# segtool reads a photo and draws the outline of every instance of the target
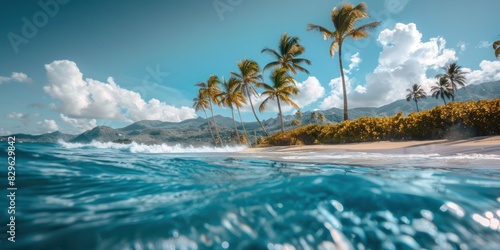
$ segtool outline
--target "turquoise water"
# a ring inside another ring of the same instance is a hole
[[[7,225],[0,230],[0,249],[422,249],[500,249],[500,171],[493,168],[483,169],[469,159],[482,155],[469,156],[467,162],[459,155],[455,160],[463,163],[461,169],[424,168],[440,164],[435,155],[422,155],[416,160],[399,156],[386,165],[379,159],[380,165],[367,167],[360,165],[336,164],[333,157],[330,163],[295,163],[258,158],[255,154],[234,153],[240,149],[184,148],[180,147],[102,144],[83,145],[73,144],[40,144],[16,143],[16,243],[7,242]],[[7,165],[0,169],[2,181],[0,205],[1,225],[8,224]],[[0,162],[7,162],[7,144],[3,141]],[[397,160],[405,167],[398,167]]]

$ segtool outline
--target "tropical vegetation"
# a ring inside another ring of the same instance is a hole
[[[391,117],[363,117],[353,120],[344,121],[340,123],[324,125],[312,124],[304,126],[281,133],[277,133],[264,139],[262,145],[270,146],[324,144],[366,142],[388,140],[422,140],[479,136],[500,135],[500,115],[500,99],[496,99],[466,102],[453,102],[443,106],[438,106],[433,109],[410,114],[404,118],[401,112]]]
[[[445,105],[447,104],[445,98],[452,99],[453,102],[454,98],[454,92],[447,78],[443,77],[441,77],[438,82],[436,82],[434,86],[431,87],[432,97],[434,97],[437,99],[440,97],[443,101]]]
[[[299,107],[291,98],[292,95],[296,95],[299,91],[296,85],[295,81],[287,72],[286,68],[277,68],[272,74],[270,78],[273,85],[263,84],[263,88],[266,90],[262,94],[262,96],[267,96],[260,105],[259,110],[261,111],[265,110],[266,106],[270,100],[276,100],[279,112],[280,121],[281,125],[281,131],[284,132],[284,127],[282,107],[281,108],[282,103],[288,104],[298,109]]]
[[[240,110],[249,106],[262,131],[258,137],[255,128],[253,134],[254,144],[277,145],[294,145],[320,143],[340,143],[385,140],[412,140],[445,138],[450,130],[457,128],[467,135],[482,135],[499,134],[500,100],[483,101],[462,103],[453,102],[456,96],[456,89],[467,86],[466,72],[455,62],[445,65],[444,72],[436,75],[437,81],[431,88],[432,97],[443,100],[444,105],[430,110],[420,111],[418,101],[427,97],[422,85],[414,84],[406,92],[406,100],[415,102],[417,113],[410,113],[406,118],[400,113],[391,117],[363,117],[350,121],[348,113],[348,104],[342,54],[343,43],[348,39],[361,39],[369,37],[368,31],[378,26],[380,22],[374,21],[358,26],[360,21],[369,17],[366,3],[355,5],[344,3],[330,11],[333,31],[316,24],[309,24],[307,29],[322,33],[325,39],[332,39],[329,51],[332,58],[337,51],[343,92],[343,122],[336,124],[328,124],[325,115],[315,111],[303,120],[303,115],[299,106],[292,98],[300,92],[294,76],[300,73],[310,74],[305,65],[311,65],[311,61],[301,56],[306,52],[298,37],[285,33],[281,35],[277,49],[266,47],[260,52],[271,56],[271,60],[262,69],[256,61],[248,59],[240,60],[237,64],[237,70],[231,72],[228,80],[212,74],[206,82],[197,83],[198,91],[197,95],[193,100],[193,108],[204,113],[214,145],[224,146],[224,141],[230,143],[231,139],[240,144],[250,143],[250,137],[241,116]],[[276,103],[281,132],[270,135],[255,111],[255,105],[262,112],[269,108],[271,102]],[[230,108],[234,130],[228,140],[227,132],[230,125],[226,125],[223,139],[214,114],[214,106]],[[297,110],[293,119],[288,125],[295,128],[285,132],[283,112],[284,104]],[[500,58],[500,40],[493,43],[496,58]],[[243,131],[242,135],[235,118],[235,108],[238,114]],[[263,75],[265,71],[269,76],[269,80],[266,84]],[[211,122],[206,111],[210,110]],[[452,103],[447,103],[446,99],[451,99]],[[299,127],[304,122],[310,124]]]
[[[331,12],[331,20],[335,29],[333,32],[319,25],[309,23],[308,30],[315,30],[321,32],[325,39],[333,39],[333,40],[330,46],[330,54],[333,58],[334,53],[338,51],[339,64],[342,83],[344,107],[344,120],[348,120],[348,106],[346,85],[342,60],[342,46],[345,39],[349,38],[356,39],[360,39],[369,37],[367,30],[377,27],[380,23],[376,21],[356,27],[356,24],[362,19],[369,17],[366,3],[361,3],[355,6],[348,3],[344,3],[338,8],[334,8]]]
[[[416,107],[418,113],[419,111],[418,104],[418,100],[421,99],[426,99],[426,92],[422,89],[421,85],[415,84],[414,83],[412,87],[413,88],[405,90],[407,91],[406,99],[408,102],[412,99],[414,100]]]

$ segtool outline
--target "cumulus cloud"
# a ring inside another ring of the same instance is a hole
[[[45,119],[45,120],[37,122],[38,127],[38,131],[42,133],[49,133],[54,132],[59,130],[59,128],[57,124],[54,120],[49,120]]]
[[[32,79],[28,77],[25,73],[19,72],[12,72],[11,76],[7,77],[3,76],[0,76],[0,84],[2,84],[8,82],[13,82],[28,83],[32,82]]]
[[[193,108],[185,107],[178,108],[167,104],[156,99],[152,99],[146,102],[139,93],[125,89],[116,84],[113,78],[109,77],[106,82],[102,82],[88,78],[83,80],[83,75],[75,63],[67,60],[55,61],[44,66],[47,72],[48,83],[43,89],[58,102],[51,105],[53,109],[60,112],[70,119],[107,119],[121,121],[133,122],[143,120],[156,120],[176,122],[196,117],[196,113]]]
[[[499,81],[500,79],[500,61],[491,61],[483,60],[480,64],[480,69],[476,70],[472,70],[468,68],[464,68],[464,71],[469,73],[466,75],[467,79],[467,84],[478,84],[488,82]]]
[[[72,127],[74,132],[79,133],[89,130],[97,126],[96,121],[96,119],[88,119],[80,118],[78,119],[74,118],[70,118],[60,113],[60,117],[63,122],[71,126]]]
[[[406,89],[414,83],[422,84],[425,90],[429,90],[434,81],[432,78],[427,78],[426,73],[429,69],[437,70],[445,66],[446,64],[457,60],[456,53],[454,50],[446,48],[446,40],[440,37],[432,38],[428,41],[422,41],[422,35],[417,29],[416,25],[412,23],[408,24],[397,23],[393,29],[385,29],[378,35],[378,40],[383,47],[378,60],[378,66],[374,69],[373,73],[367,74],[365,79],[366,83],[355,87],[350,87],[351,83],[354,79],[349,81],[347,88],[348,94],[349,108],[359,107],[380,106],[396,100],[404,98]],[[326,98],[320,106],[324,109],[334,107],[343,108],[342,96],[342,92],[339,88],[341,79],[337,78],[330,83],[332,87],[331,95]]]

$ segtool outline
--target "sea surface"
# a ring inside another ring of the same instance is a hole
[[[7,174],[7,143],[1,141],[0,160],[1,195],[0,200],[0,249],[277,249],[500,249],[500,157],[493,155],[413,155],[347,154],[323,155],[291,153],[271,159],[259,157],[258,153],[239,152],[244,148],[200,148],[162,145],[156,146],[114,144],[110,143],[74,144],[63,143],[45,144],[16,143],[15,243],[8,241],[9,205]],[[483,167],[480,160],[486,158],[494,162],[496,156],[499,165]],[[459,164],[461,168],[450,168],[450,164]]]

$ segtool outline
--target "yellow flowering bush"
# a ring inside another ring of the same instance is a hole
[[[316,124],[304,126],[282,133],[278,133],[265,138],[265,145],[304,145],[319,143],[327,144],[376,141],[385,140],[416,140],[439,139],[450,137],[465,137],[495,135],[500,135],[500,99],[496,99],[467,102],[453,102],[443,106],[438,106],[433,109],[410,114],[404,118],[401,112],[391,117],[363,117],[353,120],[344,121],[337,124],[321,125]]]

